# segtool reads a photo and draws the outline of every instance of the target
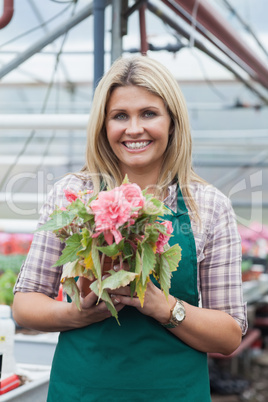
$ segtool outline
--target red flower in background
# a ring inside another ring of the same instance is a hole
[[[0,254],[8,255],[11,254],[27,254],[30,248],[33,237],[33,235],[31,234],[13,233],[0,233]]]

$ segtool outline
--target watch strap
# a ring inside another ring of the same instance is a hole
[[[178,300],[177,297],[174,305],[170,310],[170,314],[169,321],[167,323],[161,324],[163,327],[168,328],[174,328],[178,325],[175,325],[172,321],[172,314],[175,307],[177,303]]]

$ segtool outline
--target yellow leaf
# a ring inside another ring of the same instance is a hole
[[[140,275],[136,280],[136,289],[137,295],[140,301],[141,305],[141,307],[143,307],[145,295],[146,290],[147,286],[147,285],[150,280],[149,275],[146,279],[145,283],[143,284],[142,276]]]
[[[77,276],[83,275],[82,274],[84,270],[84,267],[79,264],[77,258],[77,260],[72,262],[66,263],[63,267],[61,282],[64,283],[65,278],[74,278]]]
[[[84,260],[85,265],[86,269],[92,270],[92,269],[94,266],[92,256],[91,250],[88,255]]]

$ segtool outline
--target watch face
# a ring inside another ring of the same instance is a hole
[[[179,323],[184,320],[185,316],[185,310],[183,306],[178,302],[175,307],[173,313],[173,317],[174,321],[178,322]]]
[[[184,319],[185,313],[184,309],[182,307],[178,307],[180,308],[176,311],[175,316],[176,320],[181,321]]]

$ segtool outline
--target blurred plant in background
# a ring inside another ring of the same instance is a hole
[[[17,234],[1,233],[0,231],[0,304],[12,305],[13,301],[13,288],[15,284],[20,268],[22,264],[25,259],[30,247],[32,241],[33,235],[31,234],[23,234],[19,233]]]

